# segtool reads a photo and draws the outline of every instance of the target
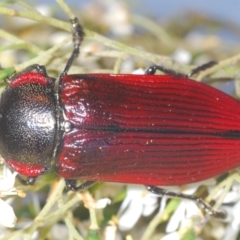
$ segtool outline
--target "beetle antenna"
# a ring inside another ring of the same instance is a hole
[[[69,70],[72,65],[73,61],[78,57],[80,50],[80,46],[83,40],[84,36],[84,32],[82,27],[80,23],[79,22],[78,18],[75,17],[74,19],[70,19],[70,21],[72,25],[73,43],[74,47],[71,55],[67,62],[67,63],[62,73],[60,74],[59,79],[60,79],[67,74]]]

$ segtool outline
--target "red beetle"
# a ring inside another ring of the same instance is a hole
[[[74,50],[63,72],[59,78],[59,85],[57,95],[54,90],[55,80],[47,75],[45,67],[37,65],[31,66],[22,73],[15,76],[3,94],[0,107],[0,151],[7,164],[21,175],[29,177],[27,179],[19,178],[24,184],[33,184],[38,176],[51,170],[51,159],[55,157],[55,167],[57,174],[65,178],[67,188],[73,190],[81,190],[97,181],[106,181],[143,184],[152,192],[162,195],[190,198],[198,202],[212,214],[217,217],[225,217],[224,213],[212,210],[209,206],[198,198],[191,196],[166,192],[154,186],[168,186],[186,184],[214,177],[238,166],[240,161],[240,104],[233,98],[209,86],[192,80],[183,75],[175,73],[159,66],[150,67],[144,75],[85,74],[67,75],[68,70],[79,52],[79,48],[83,35],[83,30],[75,18],[72,22],[74,27]],[[153,74],[158,69],[171,74],[163,76]],[[77,179],[87,180],[82,185],[76,186]]]

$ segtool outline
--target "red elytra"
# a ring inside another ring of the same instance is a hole
[[[238,166],[240,162],[240,103],[233,98],[207,85],[184,78],[177,78],[172,76],[88,74],[89,75],[71,75],[65,76],[60,84],[60,95],[61,105],[68,120],[71,124],[72,128],[70,132],[64,134],[56,162],[58,174],[67,179],[81,179],[91,181],[107,181],[155,185],[178,185],[195,182],[216,176]]]

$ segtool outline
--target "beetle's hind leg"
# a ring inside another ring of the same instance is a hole
[[[217,218],[224,219],[226,218],[226,213],[222,211],[218,211],[213,209],[212,208],[209,204],[205,202],[200,198],[193,195],[178,193],[167,191],[163,189],[153,186],[146,186],[147,190],[151,192],[152,193],[162,196],[164,196],[172,198],[177,198],[190,200],[195,202],[196,203],[209,214]]]

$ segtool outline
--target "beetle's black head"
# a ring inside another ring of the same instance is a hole
[[[0,104],[0,153],[5,160],[13,160],[21,163],[30,164],[47,164],[52,157],[55,143],[56,125],[56,103],[53,84],[27,83],[12,87],[10,86],[3,92]]]

